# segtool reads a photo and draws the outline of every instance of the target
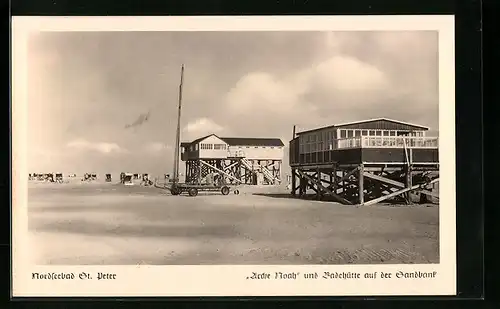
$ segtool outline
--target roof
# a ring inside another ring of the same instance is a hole
[[[215,134],[210,134],[205,136],[204,136],[197,139],[191,142],[191,144],[196,144],[205,139],[211,136],[215,136],[220,139],[220,137],[219,137]]]
[[[277,147],[284,146],[284,145],[281,139],[277,138],[248,138],[222,137],[221,139],[225,141],[228,145],[233,146],[237,145],[254,146],[272,146]]]
[[[211,134],[206,136],[201,137],[191,142],[184,142],[180,145],[184,147],[191,145],[196,144],[207,138],[211,136],[215,136],[227,143],[228,145],[233,146],[239,145],[240,146],[270,146],[279,147],[284,145],[281,139],[277,138],[250,138],[242,137],[244,138],[238,137],[220,137],[215,134]]]
[[[307,133],[325,129],[333,128],[337,128],[351,125],[381,121],[385,121],[400,124],[414,127],[417,129],[425,130],[429,130],[429,127],[414,124],[406,122],[391,119],[387,118],[377,118],[373,119],[363,120],[351,122],[332,125],[319,128],[312,129],[295,133],[298,135],[305,133]]]
[[[430,128],[425,126],[414,124],[407,122],[396,120],[391,119],[387,118],[374,118],[376,119],[371,119],[346,123],[334,125],[337,127],[345,126],[350,125],[364,123],[379,121],[386,121],[404,125],[410,126],[421,129],[425,129],[427,130]]]

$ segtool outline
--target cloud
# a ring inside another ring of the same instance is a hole
[[[263,111],[280,111],[284,106],[289,107],[293,107],[297,102],[298,97],[306,90],[293,80],[281,79],[269,73],[263,72],[252,72],[242,77],[229,92],[225,98],[230,110],[236,113],[245,113],[250,112],[259,113]]]
[[[117,153],[126,152],[126,150],[115,143],[99,142],[91,142],[84,139],[77,139],[67,143],[67,147],[74,149],[90,151],[96,151],[105,154]]]
[[[381,94],[390,87],[391,83],[382,70],[373,65],[364,62],[354,57],[336,55],[305,68],[299,70],[294,74],[281,77],[265,72],[251,72],[242,77],[227,94],[225,98],[226,105],[231,112],[238,115],[249,113],[259,116],[263,119],[276,118],[285,118],[289,119],[300,118],[306,113],[317,116],[323,106],[332,104],[332,102],[311,99],[320,94],[331,99],[335,97],[345,99],[349,97],[364,98],[373,97],[374,93]],[[371,104],[371,99],[366,101]]]
[[[158,154],[167,150],[169,150],[173,148],[169,145],[159,142],[154,142],[147,144],[146,147],[145,147],[147,151],[153,154]]]
[[[419,123],[438,129],[438,33],[425,31],[242,32],[167,32],[45,32],[33,36],[28,51],[28,101],[30,164],[36,170],[82,169],[109,170],[171,169],[173,151],[163,144],[173,145],[175,139],[180,65],[186,63],[182,118],[182,142],[213,133],[224,136],[284,137],[285,144],[291,138],[293,125],[297,125],[297,131],[338,123],[377,117],[386,117]],[[158,160],[142,160],[144,154],[153,159],[158,155]],[[44,150],[46,155],[34,154],[35,149]],[[125,151],[118,161],[114,155]],[[146,121],[148,110],[151,117]]]
[[[217,123],[210,119],[205,117],[202,117],[189,122],[184,128],[182,132],[186,133],[186,137],[191,138],[198,137],[209,134],[214,133],[219,133],[225,130],[225,128]]]
[[[378,68],[372,65],[363,62],[353,57],[343,56],[335,56],[320,63],[312,70],[308,74],[307,82],[311,84],[309,89],[312,90],[315,85],[319,85],[324,91],[341,91],[354,93],[361,91],[381,90],[385,89],[389,86],[389,82],[383,72]]]

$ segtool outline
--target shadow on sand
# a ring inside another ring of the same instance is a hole
[[[323,202],[334,203],[341,204],[334,198],[330,196],[321,196],[319,199],[316,194],[308,194],[302,197],[294,196],[289,193],[253,193],[252,195],[269,197],[271,198],[290,199]],[[404,206],[409,206],[404,201],[400,200],[391,200],[376,204],[375,205],[399,207]],[[411,206],[423,206],[430,207],[440,205],[437,203],[428,202],[422,204],[418,202],[418,200],[414,198],[413,200],[414,204]],[[348,206],[361,206],[356,204],[351,205],[345,205]]]
[[[330,202],[340,203],[332,197],[330,196],[322,196],[319,200],[316,195],[317,194],[308,194],[304,196],[300,197],[291,195],[290,193],[253,193],[252,195],[269,197],[272,198],[288,199],[303,200],[315,201],[322,202]]]

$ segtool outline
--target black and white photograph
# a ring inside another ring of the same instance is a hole
[[[440,32],[432,29],[385,29],[272,30],[233,30],[228,23],[228,30],[133,30],[113,31],[31,30],[24,38],[24,166],[18,176],[26,187],[25,234],[30,264],[42,266],[245,266],[337,266],[341,267],[399,265],[431,267],[443,263],[442,253],[455,247],[443,247],[443,207],[453,214],[455,205],[443,204],[439,179],[451,179],[443,174],[443,143],[453,143],[442,122],[454,107],[443,107]],[[436,271],[400,271],[405,278],[436,277]],[[454,225],[447,223],[447,233],[454,236]],[[442,186],[453,189],[454,184],[446,183]]]

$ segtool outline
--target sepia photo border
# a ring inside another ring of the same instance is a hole
[[[417,16],[395,16],[341,16],[197,17],[12,17],[12,296],[136,296],[327,296],[392,295],[456,295],[456,217],[455,118],[455,60],[454,17],[441,15]],[[47,266],[35,265],[30,259],[30,246],[28,234],[27,195],[28,182],[27,159],[27,82],[27,38],[30,33],[43,31],[439,31],[439,151],[440,173],[439,240],[440,264],[356,265],[263,265],[157,266],[138,265],[126,266],[115,265],[99,266]],[[399,278],[395,275],[389,278],[365,279],[337,279],[251,280],[245,279],[254,272],[263,273],[310,273],[337,272],[362,273],[437,272],[434,278],[417,279]],[[74,273],[75,280],[49,280],[33,279],[32,273]],[[116,274],[116,280],[85,280],[78,278],[81,273],[95,274],[99,272]]]

